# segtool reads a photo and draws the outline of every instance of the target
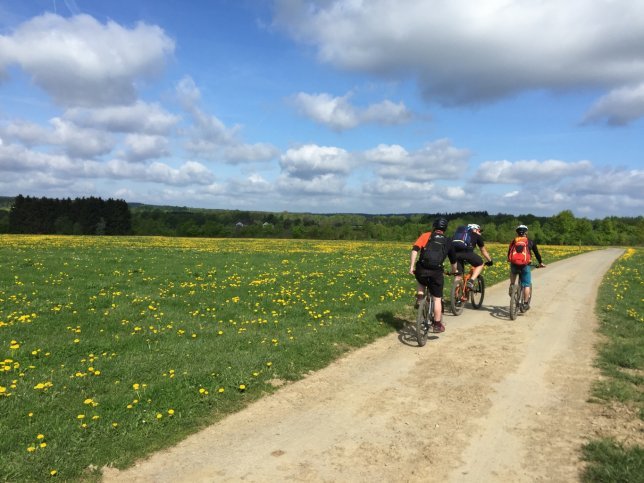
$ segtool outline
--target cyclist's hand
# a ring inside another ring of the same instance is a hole
[[[409,274],[414,275],[415,275],[415,270],[414,268],[410,268],[409,270]]]
[[[494,262],[492,258],[491,260],[490,260],[486,262],[485,261],[485,266],[492,266]]]

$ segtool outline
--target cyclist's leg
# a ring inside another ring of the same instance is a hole
[[[510,282],[509,293],[510,297],[512,295],[512,291],[514,286],[517,281],[517,275],[521,276],[520,275],[520,271],[519,268],[515,265],[511,263],[510,264]]]
[[[445,330],[442,321],[442,298],[444,282],[444,276],[442,271],[432,271],[429,279],[428,290],[432,297],[434,304],[434,332],[441,332]]]
[[[529,306],[531,295],[531,266],[526,264],[522,271],[522,285],[524,293],[524,302]]]
[[[483,269],[483,260],[479,255],[474,252],[470,252],[468,255],[468,260],[474,269],[473,274],[471,278],[472,281],[476,279],[481,273]]]
[[[415,308],[417,309],[424,296],[425,284],[424,284],[426,277],[421,276],[417,273],[415,273],[415,277],[417,282],[416,295],[414,307]]]

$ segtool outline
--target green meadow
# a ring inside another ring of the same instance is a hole
[[[644,264],[644,250],[630,248],[614,264],[605,277],[599,291],[596,310],[600,324],[600,332],[604,337],[599,347],[597,363],[604,377],[594,385],[593,392],[594,402],[608,406],[615,405],[621,409],[620,413],[629,415],[631,422],[644,420],[644,297],[642,271]],[[591,441],[583,447],[583,454],[588,464],[582,479],[589,482],[629,482],[644,481],[644,447],[633,444],[623,444],[620,440],[624,438],[624,433],[617,435],[607,435],[603,438]]]
[[[103,465],[125,466],[142,456],[171,444],[303,375],[324,366],[347,351],[401,328],[413,315],[414,280],[408,273],[410,243],[287,240],[213,239],[145,237],[84,237],[0,235],[0,472],[0,479],[11,481],[41,481],[50,477],[68,480],[96,480]],[[488,285],[507,279],[504,244],[488,246],[497,263],[485,271]],[[585,247],[541,247],[546,263],[581,252]]]

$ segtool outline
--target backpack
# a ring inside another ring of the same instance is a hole
[[[471,232],[466,225],[461,225],[463,226],[458,226],[453,237],[453,241],[456,249],[460,249],[460,250],[473,248]]]
[[[448,249],[448,239],[444,234],[433,231],[426,245],[422,250],[419,260],[419,263],[423,268],[431,270],[443,270],[443,263],[447,255]]]
[[[531,261],[531,256],[529,246],[528,238],[525,236],[517,236],[510,245],[508,256],[508,260],[511,264],[522,266],[529,265]]]

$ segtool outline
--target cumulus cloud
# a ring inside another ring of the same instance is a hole
[[[310,144],[295,148],[290,149],[282,155],[280,162],[281,169],[291,177],[309,181],[328,175],[346,174],[350,171],[351,165],[351,156],[346,150],[335,147],[320,146]]]
[[[344,69],[392,78],[414,75],[425,98],[445,104],[478,103],[498,99],[527,89],[564,90],[581,87],[618,88],[641,81],[644,75],[644,3],[627,0],[616,0],[609,3],[575,0],[563,3],[557,0],[504,2],[496,0],[438,2],[427,0],[372,0],[368,2],[349,0],[276,0],[274,24],[300,42],[314,46],[321,61]]]
[[[525,160],[513,162],[503,160],[483,162],[479,167],[472,180],[475,183],[512,184],[518,184],[556,181],[569,176],[576,177],[592,171],[592,163],[586,160],[575,162],[567,162],[556,160],[539,161],[535,160]]]
[[[10,123],[0,129],[0,133],[6,140],[19,143],[31,147],[46,146],[58,148],[58,150],[72,157],[79,158],[92,158],[109,153],[114,147],[116,143],[115,139],[107,133],[99,130],[89,128],[82,128],[64,119],[56,117],[50,120],[50,127],[44,127],[30,122],[18,121]]]
[[[128,147],[125,156],[128,161],[139,162],[150,159],[154,159],[170,155],[169,144],[167,138],[160,136],[156,136],[141,134],[130,134],[126,136],[124,143]]]
[[[139,100],[132,105],[120,106],[111,106],[90,109],[84,108],[72,108],[65,111],[63,118],[72,121],[79,126],[96,128],[114,132],[121,132],[125,133],[134,132],[152,135],[168,134],[181,120],[180,116],[167,112],[159,104],[150,104]]]
[[[402,102],[397,103],[387,100],[361,108],[353,106],[349,101],[351,94],[343,96],[333,96],[327,93],[311,94],[301,92],[292,97],[292,101],[299,113],[321,124],[326,125],[335,130],[341,131],[354,128],[364,123],[387,124],[391,125],[407,122],[411,117],[411,113]]]
[[[130,104],[136,100],[136,80],[152,77],[162,70],[168,57],[174,53],[174,42],[160,27],[139,23],[131,30],[112,21],[102,24],[89,15],[78,15],[68,18],[48,13],[34,18],[18,26],[11,34],[0,35],[0,73],[10,66],[17,65],[41,88],[51,96],[59,105],[67,107],[93,107],[118,104]]]
[[[364,160],[375,164],[377,175],[387,179],[402,179],[410,181],[420,181],[424,182],[441,179],[455,179],[461,176],[467,169],[470,154],[468,150],[453,147],[449,139],[441,139],[427,144],[421,149],[411,152],[398,145],[380,145],[373,149],[366,151],[363,156]]]
[[[620,126],[625,125],[632,121],[644,116],[644,83],[634,86],[627,86],[613,90],[598,100],[590,109],[586,115],[584,121],[586,123],[605,121],[610,125]]]

